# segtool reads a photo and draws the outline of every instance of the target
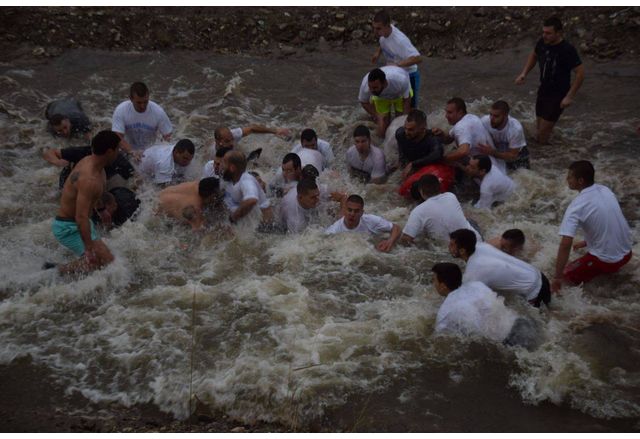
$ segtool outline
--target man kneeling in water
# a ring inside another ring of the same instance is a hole
[[[532,320],[519,317],[515,312],[504,305],[504,300],[482,282],[470,282],[462,285],[462,274],[460,268],[454,263],[438,263],[432,267],[433,277],[433,283],[437,293],[445,298],[437,314],[435,326],[435,333],[458,333],[464,335],[478,335],[497,342],[502,342],[508,345],[516,345],[531,349],[537,347],[538,329]]]
[[[80,259],[58,268],[61,274],[84,273],[98,269],[112,262],[114,258],[107,246],[101,241],[90,218],[96,203],[103,194],[106,184],[106,176],[104,168],[114,162],[118,155],[118,147],[121,140],[113,131],[100,131],[91,142],[92,154],[79,161],[66,181],[62,189],[61,204],[52,226],[53,233],[59,242],[74,252]],[[54,264],[47,263],[44,268],[53,268]]]
[[[218,179],[214,177],[207,177],[198,181],[188,182],[168,187],[161,191],[159,195],[159,202],[158,211],[165,214],[167,216],[189,224],[194,231],[199,230],[205,225],[205,211],[210,208],[216,220],[220,220],[224,219],[226,210],[222,201],[222,195],[220,189],[220,183]]]

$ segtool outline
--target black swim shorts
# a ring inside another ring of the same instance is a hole
[[[536,116],[545,120],[553,122],[557,122],[563,110],[560,106],[560,104],[564,96],[554,95],[542,95],[538,94],[536,105]]]

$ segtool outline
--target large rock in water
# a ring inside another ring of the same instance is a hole
[[[384,152],[386,160],[388,164],[393,164],[398,162],[398,147],[397,142],[395,137],[395,133],[399,127],[403,126],[407,116],[405,115],[401,115],[392,120],[390,124],[385,133],[385,138],[383,143],[382,148]]]

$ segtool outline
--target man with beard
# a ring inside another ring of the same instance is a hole
[[[248,215],[256,205],[262,210],[262,222],[271,224],[273,217],[272,209],[264,191],[255,177],[246,171],[247,161],[245,155],[239,151],[231,150],[224,155],[222,163],[223,179],[224,181],[223,186],[225,193],[224,201],[231,213],[228,219],[233,223]]]
[[[402,171],[402,178],[405,179],[410,175],[426,165],[433,164],[441,161],[443,157],[443,146],[440,140],[427,129],[427,118],[424,112],[413,108],[409,113],[406,119],[403,127],[398,128],[395,135],[398,144],[399,160]]]
[[[358,99],[365,111],[372,116],[376,120],[377,126],[376,134],[380,137],[384,138],[386,130],[390,123],[391,117],[391,111],[395,110],[396,117],[403,114],[407,114],[411,107],[411,99],[413,95],[408,74],[404,69],[396,66],[386,66],[374,69],[364,76],[360,87]]]
[[[490,110],[490,114],[482,117],[481,120],[482,124],[490,135],[494,143],[495,149],[488,145],[480,144],[479,148],[482,153],[492,157],[494,165],[498,166],[502,172],[506,174],[507,169],[514,170],[522,167],[529,170],[529,153],[527,147],[523,128],[520,122],[509,115],[510,108],[507,102],[500,100],[493,103]]]

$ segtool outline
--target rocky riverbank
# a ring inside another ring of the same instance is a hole
[[[141,51],[172,49],[203,50],[219,53],[241,53],[270,56],[290,56],[310,52],[367,46],[365,50],[373,52],[376,42],[371,30],[370,22],[377,8],[369,7],[190,7],[5,7],[0,9],[0,46],[5,57],[25,55],[41,57],[56,56],[66,49],[84,47],[112,50]],[[390,11],[393,19],[425,56],[447,57],[472,56],[516,46],[527,41],[533,43],[540,33],[542,21],[548,16],[557,15],[564,21],[566,38],[579,48],[581,54],[599,60],[639,56],[637,43],[640,39],[640,7],[399,7]]]

